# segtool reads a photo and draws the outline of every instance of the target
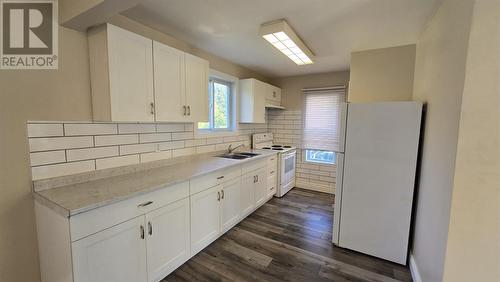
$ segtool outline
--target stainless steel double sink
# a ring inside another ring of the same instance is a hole
[[[236,152],[234,153],[226,153],[221,155],[217,155],[217,157],[232,159],[241,160],[251,158],[260,155],[260,154],[248,152]]]

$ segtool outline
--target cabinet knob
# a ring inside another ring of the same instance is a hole
[[[187,106],[187,115],[190,116],[190,106]]]
[[[222,199],[224,199],[224,190],[221,191],[222,195]]]
[[[184,104],[183,109],[183,115],[186,116],[187,114],[187,108]]]
[[[217,192],[218,196],[217,201],[220,201],[221,197],[220,191]]]
[[[155,111],[155,105],[152,101],[150,104],[151,109],[150,112],[152,115],[153,115]]]
[[[153,203],[153,201],[147,201],[149,202],[145,202],[138,205],[138,207],[144,207],[149,205]]]
[[[141,224],[140,226],[140,235],[141,239],[144,239],[145,238],[144,229],[144,228]]]
[[[148,234],[151,236],[153,234],[153,230],[151,222],[148,222]]]
[[[276,92],[274,90],[273,92],[273,96],[275,99],[276,96]]]

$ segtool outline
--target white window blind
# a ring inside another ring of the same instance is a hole
[[[303,93],[305,97],[304,108],[303,143],[303,149],[307,149],[331,151],[339,151],[339,125],[341,103],[345,102],[345,87],[333,87],[331,88],[309,89],[303,89]]]

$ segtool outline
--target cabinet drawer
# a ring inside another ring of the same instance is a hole
[[[195,178],[190,181],[190,195],[195,194],[225,182],[241,176],[241,165],[237,165],[201,176]]]
[[[189,196],[189,182],[185,182],[173,185],[142,195],[96,209],[70,217],[71,241],[75,241],[84,237],[133,218],[139,216],[156,209]]]
[[[269,177],[274,176],[277,174],[277,169],[278,165],[277,158],[278,158],[277,156],[273,156],[273,157],[268,158],[267,163],[268,170],[267,171]]]
[[[276,175],[268,177],[267,182],[267,193],[269,196],[275,194],[276,192],[278,183],[277,182],[277,176]]]
[[[242,166],[242,174],[246,174],[246,173],[254,171],[261,168],[266,167],[267,163],[267,160],[265,159],[263,160],[257,160],[249,163]]]

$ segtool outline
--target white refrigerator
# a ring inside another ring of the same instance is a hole
[[[340,147],[337,153],[337,178],[334,215],[333,243],[337,246],[357,251],[401,264],[406,264],[417,160],[422,112],[422,104],[417,102],[381,102],[379,103],[346,103],[342,106],[340,122]]]

